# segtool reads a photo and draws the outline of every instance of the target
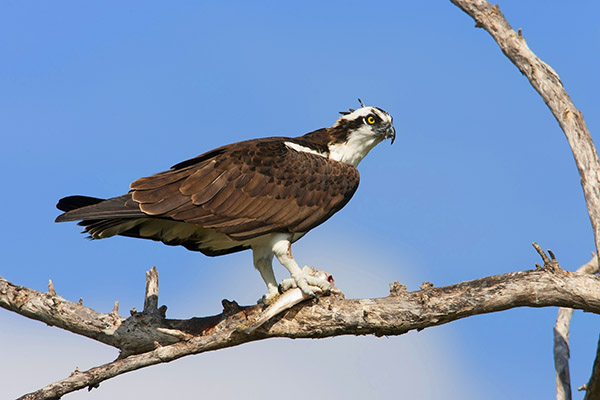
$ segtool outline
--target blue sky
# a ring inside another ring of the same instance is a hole
[[[181,318],[219,313],[222,297],[249,305],[266,290],[247,252],[215,259],[152,242],[123,238],[89,242],[74,224],[54,224],[56,200],[71,193],[110,198],[128,191],[129,182],[226,143],[262,136],[294,136],[335,123],[339,111],[358,106],[358,97],[393,114],[398,136],[394,145],[379,144],[360,165],[361,185],[353,200],[337,215],[293,246],[297,261],[330,271],[347,297],[387,296],[387,284],[397,279],[414,291],[425,280],[438,286],[533,267],[538,260],[531,241],[553,250],[564,268],[574,269],[589,260],[594,243],[577,172],[563,133],[539,96],[484,31],[450,2],[269,2],[56,2],[5,2],[0,3],[0,160],[3,218],[1,275],[14,283],[43,291],[51,278],[59,295],[108,313],[119,299],[121,316],[143,305],[144,271],[156,264],[160,275],[160,303],[169,305],[168,317]],[[304,390],[330,397],[385,398],[399,393],[408,398],[547,398],[553,396],[552,331],[556,309],[514,309],[391,338],[347,337],[322,340],[273,340],[197,356],[121,376],[89,393],[81,390],[65,399],[110,399],[134,389],[159,399],[176,385],[184,398],[195,396],[199,387],[216,396],[255,398],[292,389],[300,378]],[[521,27],[531,49],[557,71],[597,143],[599,130],[600,6],[597,2],[511,1],[498,3],[514,29]],[[0,309],[0,351],[6,361],[0,368],[0,385],[11,398],[67,376],[77,365],[81,370],[115,359],[115,350]],[[575,312],[572,324],[571,372],[574,386],[588,380],[600,328],[598,316]],[[278,279],[286,277],[284,269],[276,265]],[[242,390],[228,383],[232,377],[243,386]],[[303,393],[292,391],[289,398],[301,398]]]

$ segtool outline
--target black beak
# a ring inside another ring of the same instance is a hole
[[[386,129],[385,135],[385,139],[391,138],[391,144],[393,144],[395,140],[396,134],[395,128],[391,125]]]

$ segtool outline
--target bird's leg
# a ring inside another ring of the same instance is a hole
[[[287,239],[275,241],[271,251],[274,253],[278,260],[290,273],[293,282],[285,281],[282,284],[282,288],[288,289],[292,287],[298,287],[306,294],[310,296],[316,297],[312,287],[317,287],[324,291],[327,291],[331,289],[331,285],[327,280],[310,275],[307,271],[300,268],[294,259],[291,252],[291,242]]]
[[[272,265],[273,253],[269,247],[253,247],[253,260],[255,268],[259,271],[268,289],[268,293],[264,295],[259,301],[259,302],[267,304],[275,297],[278,295],[278,285],[273,270]]]

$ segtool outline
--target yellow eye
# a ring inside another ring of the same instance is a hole
[[[371,115],[369,116],[368,116],[366,120],[369,125],[373,125],[375,122],[375,118]]]

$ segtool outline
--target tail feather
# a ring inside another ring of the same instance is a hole
[[[66,212],[81,208],[87,206],[96,204],[101,202],[105,200],[104,199],[86,196],[74,195],[75,196],[70,196],[60,199],[56,206],[60,210]]]
[[[92,197],[80,196],[71,196],[61,199],[57,205],[58,209],[65,212],[57,217],[55,222],[61,222],[83,220],[95,220],[119,218],[137,218],[147,216],[139,208],[139,207],[131,198],[131,193],[121,196],[105,200]]]
[[[217,234],[216,238],[217,248],[211,241],[204,245],[204,240],[210,229],[204,228],[200,225],[174,220],[168,217],[157,217],[146,214],[141,211],[138,204],[132,199],[131,192],[125,195],[109,199],[103,199],[78,195],[66,197],[60,200],[57,205],[58,209],[65,212],[56,218],[55,222],[81,221],[77,224],[84,227],[84,233],[88,233],[90,239],[102,239],[116,235],[160,241],[168,245],[180,245],[192,251],[198,251],[208,256],[215,256],[233,253],[248,249],[249,244],[239,244],[227,238],[226,234]]]

